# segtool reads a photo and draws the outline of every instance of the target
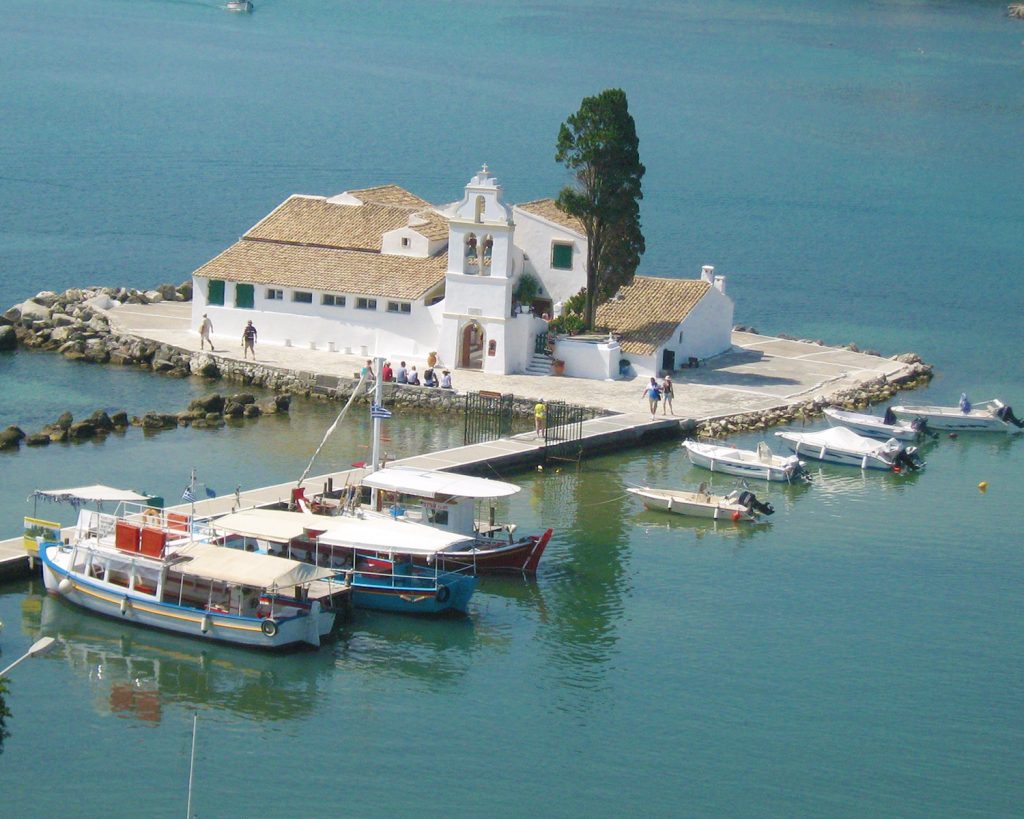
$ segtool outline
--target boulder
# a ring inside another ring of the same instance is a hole
[[[118,303],[108,295],[102,293],[87,300],[83,303],[85,307],[91,308],[95,310],[108,310],[118,306]]]
[[[190,403],[188,409],[191,410],[201,411],[205,414],[213,413],[218,415],[223,412],[225,401],[221,395],[216,393],[211,395],[195,399]]]
[[[97,410],[86,420],[94,425],[97,430],[101,430],[110,431],[114,429],[114,424],[110,416],[103,410]]]
[[[164,295],[158,290],[149,290],[145,292],[145,298],[150,303],[160,303],[164,301]]]
[[[72,440],[81,440],[91,438],[95,436],[97,431],[95,425],[90,421],[86,420],[72,424],[68,432],[68,437]]]
[[[15,350],[18,343],[17,335],[13,327],[9,326],[0,326],[0,351]]]
[[[26,436],[24,432],[18,427],[12,425],[1,431],[0,432],[0,450],[7,449],[18,448],[21,442]]]
[[[261,415],[261,411],[258,405],[254,403],[250,404],[246,404],[244,407],[244,417],[249,418],[253,417],[257,417]]]
[[[27,446],[45,446],[50,444],[51,440],[50,436],[43,432],[39,432],[27,436],[24,441]]]
[[[23,325],[27,325],[35,323],[48,321],[53,311],[47,306],[43,305],[31,300],[29,300],[17,306],[20,316],[20,320]]]
[[[36,294],[30,301],[43,306],[50,308],[56,303],[59,297],[54,291],[42,291]]]
[[[240,393],[229,396],[228,400],[242,405],[247,405],[254,404],[256,399],[254,395],[249,393]]]
[[[121,429],[126,428],[129,424],[127,413],[123,410],[114,413],[110,418],[114,428],[117,429]]]
[[[230,400],[225,403],[225,406],[223,412],[224,416],[228,417],[237,418],[242,416],[245,408],[242,404]]]
[[[53,426],[66,430],[70,428],[74,420],[72,413],[67,411],[59,416],[59,417]]]

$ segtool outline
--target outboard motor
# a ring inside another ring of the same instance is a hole
[[[736,502],[750,510],[755,511],[767,516],[774,513],[774,509],[770,503],[763,503],[758,501],[754,493],[745,490],[740,492]]]
[[[893,464],[894,470],[898,468],[901,471],[917,471],[923,465],[920,460],[916,455],[917,447],[908,447],[897,452],[893,459]]]
[[[929,437],[934,440],[938,438],[938,434],[931,432],[928,428],[928,422],[926,418],[920,417],[915,417],[910,423],[911,427],[917,432],[918,438]]]
[[[1012,409],[1009,405],[1000,406],[996,411],[996,415],[1003,421],[1014,425],[1020,428],[1024,428],[1024,422],[1015,416]]]
[[[888,407],[885,412],[883,419],[883,423],[886,425],[895,425],[897,419],[891,407]]]

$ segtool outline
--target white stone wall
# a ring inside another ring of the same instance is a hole
[[[291,302],[292,289],[276,286],[285,293],[283,301],[266,299],[266,290],[274,285],[260,285],[255,288],[253,309],[234,309],[235,283],[225,282],[225,306],[209,306],[206,300],[206,279],[195,278],[192,310],[193,328],[197,332],[202,313],[208,313],[214,325],[213,341],[215,346],[241,344],[241,333],[248,320],[252,320],[258,331],[258,342],[307,349],[333,350],[358,355],[404,356],[415,359],[425,358],[427,353],[438,348],[436,308],[428,308],[420,301],[411,301],[409,314],[387,312],[388,299],[377,297],[377,310],[360,310],[355,307],[358,294],[332,294],[346,296],[346,306],[340,307],[321,304],[322,291],[303,291],[313,293],[313,304]]]
[[[617,378],[619,373],[620,348],[618,342],[610,339],[602,342],[577,340],[570,337],[564,337],[557,340],[554,354],[555,358],[565,361],[565,375],[572,377],[605,380]]]
[[[515,245],[527,258],[523,267],[537,276],[543,287],[542,297],[550,299],[554,303],[563,302],[584,287],[586,282],[586,240],[569,230],[520,209],[514,208],[516,223],[514,239]],[[556,242],[573,244],[573,270],[556,269],[551,267],[552,245]]]

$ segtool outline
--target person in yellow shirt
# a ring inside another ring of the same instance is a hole
[[[543,437],[545,429],[546,409],[544,402],[537,402],[534,409],[535,417],[535,429],[536,437]]]

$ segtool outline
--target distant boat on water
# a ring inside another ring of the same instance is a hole
[[[244,13],[251,13],[253,10],[253,4],[248,0],[228,0],[225,7],[228,11]]]

